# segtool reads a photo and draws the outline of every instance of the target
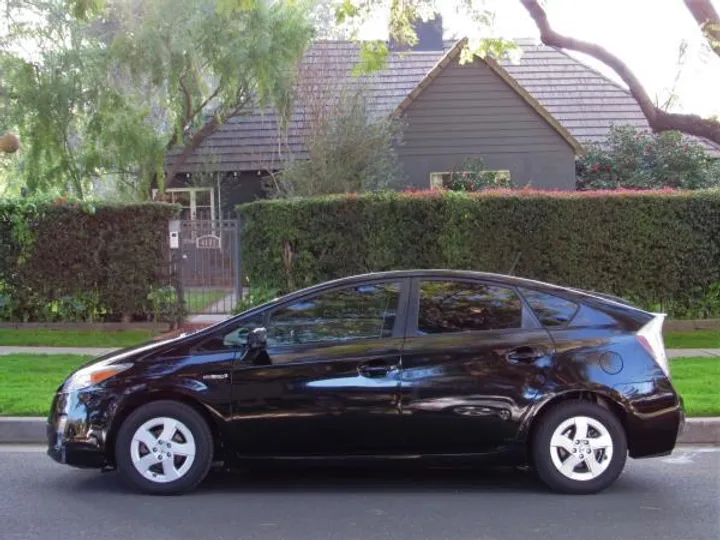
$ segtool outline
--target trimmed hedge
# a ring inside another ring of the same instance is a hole
[[[169,284],[167,239],[168,221],[178,210],[172,205],[154,203],[127,205],[77,203],[64,200],[0,199],[0,319],[30,321],[99,319],[114,320],[137,318],[152,311],[148,295],[152,290]]]
[[[261,201],[237,207],[244,221],[244,271],[251,282],[287,291],[333,278],[372,271],[414,268],[455,268],[508,273],[519,254],[515,275],[625,296],[648,307],[668,310],[674,316],[708,317],[720,311],[720,191],[675,192],[667,190],[655,191],[577,192],[571,193],[499,190],[473,194],[448,192],[391,193]]]

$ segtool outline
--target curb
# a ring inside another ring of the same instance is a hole
[[[42,417],[0,417],[0,444],[46,444],[47,440],[46,429],[46,419]],[[683,429],[677,440],[677,444],[720,444],[720,416],[711,418],[691,418],[687,419]]]
[[[0,443],[21,444],[30,444],[47,443],[46,424],[46,418],[40,417],[0,417]]]

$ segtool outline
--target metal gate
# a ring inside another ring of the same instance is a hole
[[[177,250],[180,254],[179,277],[186,310],[190,315],[205,314],[230,314],[241,297],[242,286],[240,242],[238,221],[234,219],[202,220],[179,220],[178,243]]]

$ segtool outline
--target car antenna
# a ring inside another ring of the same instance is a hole
[[[515,269],[518,263],[521,256],[522,252],[518,252],[509,270],[507,275],[513,275]]]

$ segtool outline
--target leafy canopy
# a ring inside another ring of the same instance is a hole
[[[0,45],[0,74],[3,90],[2,128],[18,131],[24,144],[21,151],[1,164],[6,176],[34,191],[71,191],[82,198],[93,184],[113,182],[144,194],[154,180],[162,187],[166,152],[175,147],[188,154],[226,120],[256,106],[271,105],[286,112],[295,68],[314,32],[307,19],[308,5],[298,1],[268,2],[257,0],[107,0],[64,1],[58,0],[6,0],[9,17]]]

